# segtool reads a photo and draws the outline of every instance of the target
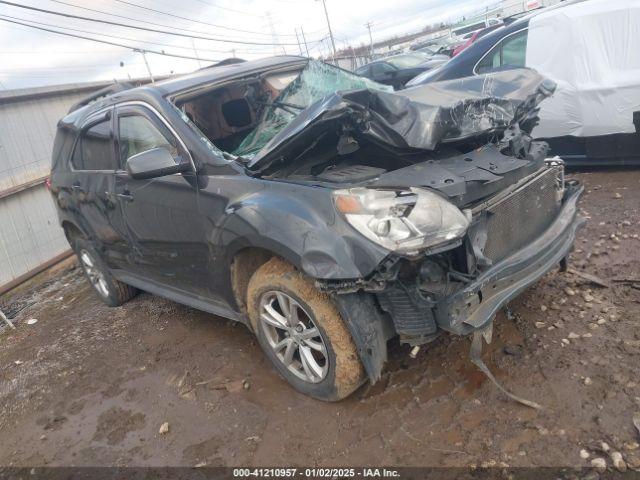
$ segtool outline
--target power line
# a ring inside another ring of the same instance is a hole
[[[70,50],[62,51],[56,49],[55,51],[31,50],[0,50],[0,54],[33,54],[42,55],[43,53],[62,54],[93,54],[91,55],[106,53],[121,53],[121,50],[112,49],[106,50]],[[8,27],[11,28],[16,28],[14,27]]]
[[[85,65],[63,66],[32,67],[11,67],[10,70],[13,71],[17,71],[21,70],[26,71],[33,71],[37,73],[41,70],[43,74],[50,71],[61,70],[74,70],[97,69],[103,69],[114,66],[111,64],[93,65]],[[137,62],[127,62],[127,66],[136,65],[143,65],[143,63]]]
[[[183,46],[143,40],[133,38],[114,35],[103,33],[95,33],[96,35],[136,42],[172,48],[175,48],[192,51],[192,47],[187,47]],[[35,24],[67,30],[84,33],[94,34],[94,32],[70,27],[65,27],[37,21],[6,15],[0,15],[0,18],[6,18],[26,22],[30,22],[30,24]],[[220,50],[201,48],[200,50],[216,53],[230,53],[230,50]],[[247,53],[263,53],[261,52],[251,52],[247,51]]]
[[[64,5],[85,10],[130,20],[143,23],[146,23],[157,26],[161,26],[167,28],[174,28],[193,33],[204,34],[209,35],[209,32],[205,32],[181,27],[175,27],[171,25],[162,24],[145,20],[141,20],[123,15],[120,15],[108,12],[70,3],[62,0],[50,0],[50,1]],[[243,14],[252,15],[259,18],[263,18],[265,15],[257,14],[250,14],[247,12],[242,12]],[[223,8],[227,10],[232,10],[236,12],[240,12],[239,10],[231,9],[224,7],[214,6],[217,8]],[[320,32],[323,30],[317,30],[308,33],[314,34]],[[261,32],[255,32],[264,35],[270,35],[269,33]],[[214,5],[204,2],[204,0],[196,0],[212,6]],[[278,36],[294,36],[292,35],[285,35],[275,34]]]
[[[35,29],[57,34],[81,39],[106,44],[116,46],[130,50],[138,51],[142,50],[137,47],[104,40],[87,37],[70,33],[53,30],[46,28],[28,24],[0,17],[0,21],[16,24]],[[185,55],[164,53],[166,52],[144,49],[145,52],[171,57],[195,60],[199,60],[195,57]],[[218,62],[219,60],[201,58],[200,60],[204,60],[212,62]]]
[[[179,28],[174,26],[160,23],[152,22],[148,20],[141,20],[127,16],[108,12],[80,5],[76,5],[62,0],[49,0],[52,2],[67,6],[97,13],[110,16],[147,24],[167,28]],[[180,28],[180,30],[187,32],[209,35],[209,32],[205,32],[196,30]],[[195,37],[188,35],[183,35],[192,38],[199,38],[211,40],[216,40],[209,37]],[[131,28],[142,28],[144,27],[131,26]],[[72,16],[75,18],[84,18],[82,17]],[[24,8],[28,8],[30,7],[22,6]],[[170,34],[176,35],[176,33],[172,33]],[[59,14],[55,12],[50,13]]]
[[[245,33],[249,33],[263,35],[269,35],[268,33],[239,29],[211,23],[193,19],[179,15],[148,7],[124,0],[113,0],[119,3],[142,9],[148,11],[191,22],[218,28]],[[290,33],[285,35],[277,35],[280,36],[292,36]]]
[[[257,17],[262,17],[262,15],[244,11],[239,10],[227,7],[223,7],[206,1],[204,0],[195,0],[205,5],[223,10],[241,14],[246,15]]]
[[[253,45],[259,45],[272,46],[272,43],[264,42],[256,42],[244,40],[236,40],[207,37],[156,29],[142,26],[130,25],[112,21],[87,17],[66,13],[60,12],[19,4],[5,0],[0,0],[0,4],[4,4],[29,10],[41,12],[64,17],[77,19],[99,23],[153,32],[182,37],[192,38],[211,41],[216,41],[226,43],[233,43]],[[96,12],[120,17],[135,21],[140,21],[129,17],[123,17],[118,15],[101,12],[94,10]],[[279,45],[297,45],[295,44],[280,44]],[[151,22],[144,22],[150,24],[155,24]],[[169,26],[168,28],[178,28]]]
[[[59,74],[49,74],[51,75],[43,74],[29,74],[15,73],[17,74],[10,73],[0,72],[0,77],[5,78],[11,78],[11,77],[20,79],[27,78],[51,79],[55,78],[59,78],[65,75],[61,73]]]

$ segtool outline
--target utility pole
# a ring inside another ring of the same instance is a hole
[[[196,48],[194,39],[192,37],[191,39],[192,47],[200,69],[201,68],[202,68],[201,62],[199,57],[198,52]]]
[[[150,79],[152,83],[156,83],[153,76],[145,54],[145,50],[138,49],[134,49],[134,52],[137,52],[141,53],[148,72]]]
[[[373,59],[373,44],[371,30],[372,24],[369,20],[364,26],[368,29],[370,40],[370,55]]]
[[[294,28],[295,34],[299,49],[300,55],[302,55],[303,54],[301,46],[299,37],[298,36],[297,28]]]
[[[304,33],[303,27],[301,25],[301,33],[307,56],[309,59],[309,52],[306,40]]]
[[[278,42],[279,44],[273,21],[270,10],[269,12],[268,10],[265,14],[269,27],[272,39],[273,45],[273,51],[274,55],[278,54],[277,50]],[[284,46],[283,44],[282,49],[284,54],[286,55],[286,51]]]
[[[336,51],[335,43],[331,27],[327,9],[326,4],[326,0],[321,0],[323,5],[326,19],[329,32],[329,36],[330,36],[333,53],[334,60],[337,54]]]
[[[352,70],[354,70],[358,67],[357,62],[357,60],[355,52],[352,46],[349,45],[350,51],[351,49],[352,59]]]

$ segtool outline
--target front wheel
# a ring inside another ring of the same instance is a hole
[[[278,258],[273,258],[258,269],[251,278],[248,288],[247,302],[250,319],[260,345],[279,373],[297,390],[320,400],[335,401],[347,397],[365,381],[364,370],[358,356],[356,347],[337,309],[329,296],[319,291],[310,280],[288,263]]]
[[[86,239],[82,238],[77,238],[74,243],[74,249],[84,273],[94,289],[106,304],[113,307],[119,306],[135,296],[137,292],[135,288],[125,284],[115,279],[96,251]]]

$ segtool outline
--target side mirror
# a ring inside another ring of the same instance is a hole
[[[177,163],[166,148],[159,147],[133,155],[127,160],[126,169],[129,175],[135,179],[146,179],[159,177],[189,171],[191,168],[189,163]]]

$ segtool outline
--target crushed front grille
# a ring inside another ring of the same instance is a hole
[[[484,250],[484,255],[495,263],[523,247],[541,234],[552,222],[556,217],[560,208],[560,200],[558,196],[558,184],[559,168],[549,168],[542,173],[497,203],[488,207],[486,211],[487,219],[487,239]]]

